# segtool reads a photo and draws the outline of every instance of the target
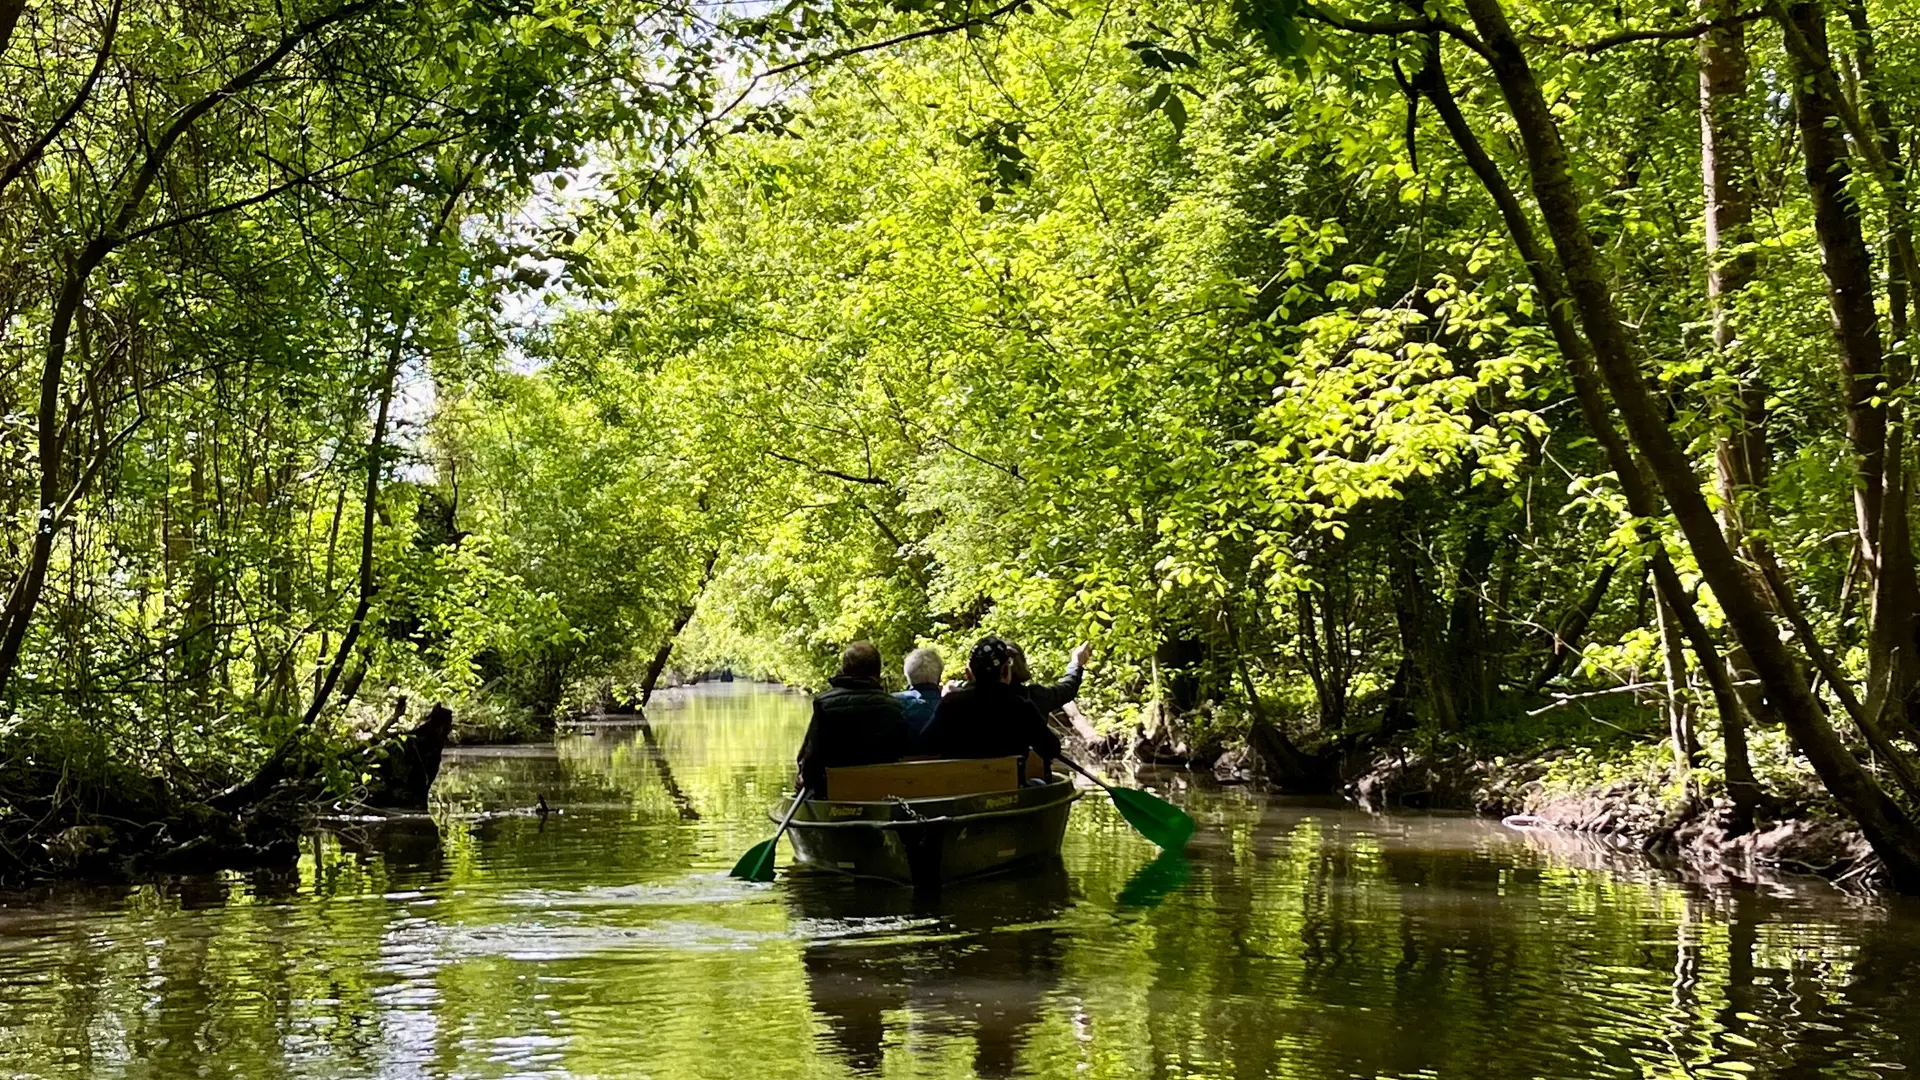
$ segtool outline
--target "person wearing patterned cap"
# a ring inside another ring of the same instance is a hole
[[[1010,642],[994,635],[981,639],[970,652],[968,670],[971,685],[943,695],[922,743],[929,752],[952,758],[980,758],[1023,756],[1031,749],[1046,765],[1061,755],[1061,745],[1038,708],[1013,685],[1016,651]]]

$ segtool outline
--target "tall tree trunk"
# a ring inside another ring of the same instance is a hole
[[[1815,0],[1807,0],[1786,9],[1783,29],[1803,47],[1787,49],[1800,139],[1839,356],[1848,432],[1857,459],[1856,504],[1863,555],[1873,587],[1870,599],[1867,707],[1876,723],[1883,715],[1902,723],[1920,704],[1920,596],[1907,520],[1909,497],[1902,415],[1886,404],[1907,381],[1904,360],[1889,365],[1883,351],[1875,301],[1878,291],[1860,210],[1848,187],[1851,172],[1842,107],[1829,96],[1834,86],[1823,6]],[[1897,226],[1889,243],[1891,308],[1898,327],[1906,324],[1903,254],[1910,256],[1911,239]],[[1898,156],[1882,141],[1882,161],[1893,174],[1882,179],[1898,185]],[[1873,73],[1870,35],[1864,44],[1863,80]]]
[[[1662,656],[1665,681],[1667,686],[1666,707],[1670,738],[1676,762],[1682,769],[1690,771],[1697,764],[1698,748],[1694,732],[1694,707],[1689,686],[1685,657],[1686,645],[1678,621],[1677,607],[1663,590],[1658,590],[1656,607],[1658,627],[1662,644]]]
[[[1325,793],[1333,787],[1330,763],[1307,755],[1298,748],[1281,728],[1271,721],[1253,680],[1246,651],[1231,612],[1223,612],[1236,674],[1246,696],[1252,719],[1248,743],[1262,763],[1269,778],[1285,790],[1295,793]]]
[[[350,659],[363,629],[377,587],[374,573],[374,532],[387,452],[386,442],[392,402],[403,357],[404,346],[417,312],[404,306],[395,315],[386,354],[377,385],[377,408],[368,449],[367,469],[364,482],[356,604],[331,663],[327,665],[301,721],[301,728],[310,728],[325,709],[335,685]],[[425,247],[431,251],[442,242],[473,177],[472,170],[465,172],[442,201],[439,211],[427,233]],[[346,693],[345,698],[350,701],[354,692]]]
[[[1887,102],[1880,92],[1874,34],[1864,0],[1847,0],[1847,14],[1855,48],[1855,61],[1860,97],[1864,100],[1867,117],[1874,127],[1890,179],[1897,188],[1904,185],[1907,173],[1902,160],[1902,150]],[[1889,313],[1893,342],[1906,341],[1908,334],[1912,282],[1907,277],[1915,261],[1912,238],[1909,231],[1896,222],[1887,240]]]
[[[1729,434],[1717,444],[1716,476],[1723,501],[1722,516],[1731,542],[1737,547],[1745,531],[1742,520],[1768,478],[1770,455],[1766,431],[1766,385],[1751,350],[1737,347],[1731,300],[1752,281],[1757,268],[1753,251],[1750,134],[1743,115],[1748,66],[1743,24],[1734,21],[1703,35],[1699,45],[1699,71],[1707,290],[1713,342],[1736,382]],[[1734,13],[1732,0],[1708,0],[1702,13],[1706,19],[1723,19]]]
[[[267,502],[281,502],[281,508],[273,512],[280,534],[276,540],[270,568],[270,595],[273,611],[283,627],[295,627],[297,617],[294,610],[294,573],[300,554],[297,544],[291,493],[294,481],[294,466],[290,458],[277,467]],[[261,661],[269,673],[270,683],[266,711],[267,715],[279,715],[292,699],[295,692],[295,668],[290,640],[270,638],[265,641]]]
[[[212,670],[217,652],[215,625],[215,584],[212,569],[214,553],[209,539],[215,529],[207,487],[207,456],[212,439],[196,437],[189,451],[189,519],[187,523],[187,570],[189,582],[178,654],[184,685],[196,720],[206,719]]]
[[[1578,650],[1580,641],[1606,595],[1618,566],[1617,561],[1605,565],[1576,608],[1563,617],[1555,630],[1549,659],[1530,685],[1531,692],[1537,694],[1564,669],[1566,663]]]
[[[529,706],[542,734],[549,735],[557,731],[562,701],[573,664],[573,648],[569,645],[548,648],[534,666],[534,682],[530,692]]]
[[[1835,104],[1828,99],[1809,59],[1789,53],[1792,96],[1824,273],[1827,279],[1830,314],[1837,344],[1847,434],[1857,459],[1855,487],[1856,517],[1870,573],[1878,578],[1880,517],[1887,417],[1881,404],[1884,359],[1875,300],[1877,294],[1871,259],[1864,240],[1859,208],[1847,188],[1851,174],[1847,147]],[[1822,58],[1828,54],[1825,21],[1818,3],[1804,2],[1791,5],[1787,14],[1796,29]]]
[[[1496,550],[1484,519],[1473,522],[1463,547],[1448,616],[1445,668],[1457,724],[1483,719],[1491,708],[1493,673],[1487,647],[1485,593]]]
[[[1716,447],[1716,478],[1722,501],[1721,521],[1730,548],[1741,549],[1752,517],[1763,516],[1764,490],[1770,470],[1770,450],[1766,427],[1766,384],[1751,350],[1739,347],[1731,301],[1755,278],[1756,260],[1752,250],[1751,134],[1744,114],[1748,69],[1744,24],[1730,20],[1736,5],[1730,0],[1704,0],[1702,17],[1724,22],[1701,38],[1698,48],[1707,289],[1714,347],[1735,380],[1729,432]],[[1752,781],[1745,729],[1749,718],[1763,715],[1765,707],[1757,676],[1743,647],[1735,642],[1726,660],[1727,673],[1739,697],[1739,706],[1720,718],[1729,784],[1736,775]]]
[[[699,582],[693,593],[679,610],[665,638],[650,661],[641,688],[639,703],[642,710],[647,705],[667,664],[679,636],[697,611],[699,602],[711,580],[718,557],[717,549],[706,559]]]
[[[120,245],[146,205],[146,199],[176,145],[208,112],[245,91],[279,65],[305,41],[327,27],[368,11],[374,0],[356,0],[292,28],[265,56],[175,114],[163,131],[147,145],[146,153],[123,191],[116,185],[101,213],[102,229],[73,254],[55,298],[41,373],[35,423],[38,444],[39,504],[25,565],[13,579],[4,607],[0,609],[0,692],[4,692],[18,664],[19,655],[42,592],[56,536],[93,476],[89,468],[70,478],[63,436],[62,402],[66,364],[76,318],[87,297],[90,277]]]
[[[35,416],[38,445],[39,503],[25,568],[13,579],[4,608],[0,608],[0,692],[5,690],[16,668],[26,634],[43,590],[56,536],[63,523],[61,510],[67,488],[61,404],[65,364],[76,317],[85,295],[87,279],[111,248],[98,239],[87,245],[66,277],[55,302],[52,323],[40,378],[40,394]]]
[[[1541,298],[1541,306],[1557,346],[1568,361],[1570,375],[1584,419],[1619,480],[1629,511],[1640,521],[1638,538],[1654,552],[1650,560],[1656,587],[1667,598],[1711,688],[1727,748],[1726,780],[1733,806],[1735,834],[1751,831],[1760,791],[1751,769],[1740,705],[1728,670],[1649,522],[1662,514],[1658,496],[1641,463],[1618,430],[1594,363],[1590,343],[1575,324],[1566,286],[1539,239],[1521,202],[1461,112],[1445,78],[1437,38],[1429,38],[1426,63],[1413,85],[1431,101],[1450,135],[1497,208]]]
[[[1566,275],[1568,292],[1585,329],[1605,384],[1634,444],[1641,450],[1734,634],[1750,653],[1762,683],[1793,738],[1835,798],[1859,824],[1899,889],[1920,892],[1920,827],[1862,768],[1828,721],[1747,573],[1732,553],[1704,496],[1690,460],[1666,425],[1640,373],[1636,351],[1617,313],[1608,280],[1581,215],[1581,202],[1551,110],[1498,0],[1464,0],[1522,139],[1532,188]]]
[[[1446,669],[1443,630],[1434,614],[1438,606],[1416,559],[1418,547],[1410,533],[1410,525],[1403,518],[1396,535],[1388,545],[1388,559],[1396,620],[1403,656],[1412,662],[1410,686],[1415,700],[1424,701],[1430,719],[1436,727],[1449,730],[1457,727],[1458,714],[1452,681]]]
[[[1888,425],[1882,518],[1882,590],[1876,591],[1874,621],[1880,637],[1914,660],[1900,668],[1911,680],[1881,715],[1920,741],[1920,595],[1920,572],[1916,569],[1908,516],[1912,498],[1912,478],[1906,455],[1910,439],[1909,410],[1904,393],[1912,379],[1911,345],[1893,350],[1887,361]],[[1847,13],[1854,42],[1859,94],[1877,136],[1889,196],[1899,208],[1907,180],[1900,143],[1885,96],[1881,95],[1873,31],[1864,0],[1848,0]],[[1916,258],[1909,214],[1898,212],[1889,215],[1889,234],[1886,241],[1888,297],[1892,342],[1910,342],[1912,289]]]
[[[1691,461],[1666,424],[1641,374],[1637,351],[1618,313],[1609,280],[1581,214],[1582,198],[1574,183],[1558,125],[1499,0],[1463,0],[1487,50],[1487,58],[1518,128],[1528,164],[1531,187],[1566,276],[1567,288],[1607,388],[1634,445],[1642,452],[1735,636],[1749,652],[1770,702],[1775,703],[1790,734],[1835,798],[1859,824],[1898,888],[1920,892],[1920,827],[1868,774],[1829,722],[1746,569],[1733,554],[1705,497]]]
[[[358,643],[377,588],[374,565],[375,528],[386,458],[386,442],[392,401],[402,355],[402,343],[409,320],[403,317],[398,322],[379,374],[376,414],[367,450],[368,457],[362,495],[363,501],[355,607],[332,658],[325,668],[301,721],[301,728],[310,727],[324,710]]]
[[[1295,600],[1297,623],[1297,636],[1302,652],[1302,663],[1314,688],[1321,728],[1336,729],[1344,724],[1341,707],[1345,701],[1335,693],[1327,666],[1330,650],[1321,646],[1318,620],[1320,613],[1314,602],[1314,591],[1311,587],[1301,589]]]

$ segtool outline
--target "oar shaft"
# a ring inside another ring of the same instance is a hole
[[[1101,780],[1089,770],[1068,758],[1062,756],[1056,759],[1074,771],[1110,793],[1113,791],[1112,787]]]
[[[809,798],[809,789],[803,786],[797,790],[787,812],[772,839],[773,849],[777,850],[778,843],[788,829],[799,808]]]
[[[1066,765],[1095,783],[1107,793],[1123,819],[1140,834],[1166,850],[1178,850],[1184,847],[1196,827],[1192,818],[1183,811],[1157,796],[1130,788],[1117,788],[1107,784],[1076,763],[1061,757]]]
[[[776,841],[785,832],[802,804],[810,797],[810,790],[803,786],[796,791],[787,813],[783,819],[775,836]]]

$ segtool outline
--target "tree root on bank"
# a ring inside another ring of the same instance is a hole
[[[298,856],[298,840],[306,808],[319,792],[284,785],[270,790],[265,798],[237,813],[223,813],[200,801],[116,808],[116,813],[104,814],[71,800],[45,799],[24,814],[15,813],[0,821],[0,884],[15,886],[42,879],[67,878],[101,881],[124,881],[156,876],[291,866]]]
[[[65,771],[49,768],[9,779],[6,804],[0,806],[0,886],[16,886],[37,880],[64,878],[101,881],[133,881],[156,876],[209,874],[217,871],[290,868],[299,856],[299,838],[314,812],[328,803],[328,773],[372,776],[361,796],[364,803],[423,811],[452,722],[451,711],[437,705],[419,727],[333,757],[306,749],[275,755],[259,775],[216,796],[195,799],[149,778],[130,777],[91,786],[92,797],[81,797]]]
[[[1555,789],[1544,783],[1545,760],[1493,763],[1465,756],[1436,758],[1407,754],[1382,756],[1347,785],[1347,794],[1366,809],[1410,808],[1471,810],[1501,819],[1503,824],[1526,835],[1557,834],[1605,839],[1614,850],[1635,853],[1659,863],[1710,876],[1748,880],[1776,873],[1817,876],[1849,890],[1885,886],[1881,866],[1859,830],[1812,803],[1767,799],[1758,809],[1762,815],[1751,830],[1742,830],[1730,799],[1696,795],[1675,804],[1648,783],[1619,780],[1582,789]]]

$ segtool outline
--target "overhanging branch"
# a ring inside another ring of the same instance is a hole
[[[1704,36],[1712,31],[1741,25],[1758,20],[1764,16],[1764,12],[1758,10],[1726,17],[1698,22],[1682,27],[1622,31],[1587,42],[1573,44],[1571,48],[1592,55],[1623,45],[1636,43],[1693,40]]]
[[[22,172],[31,167],[83,109],[100,79],[112,52],[119,25],[121,8],[120,0],[115,1],[109,13],[107,25],[92,68],[66,110],[0,174],[0,193],[4,191]],[[12,7],[11,14],[17,16],[20,6],[0,3],[0,10]],[[2,19],[10,32],[12,19]],[[0,35],[0,48],[4,47],[4,35]]]
[[[817,465],[799,458],[784,454],[777,451],[769,450],[765,452],[770,457],[803,467],[818,475],[857,484],[880,486],[890,486],[890,482],[882,478],[871,476],[860,476]]]
[[[1452,21],[1423,14],[1403,19],[1365,20],[1339,14],[1313,4],[1303,4],[1300,10],[1301,16],[1347,32],[1370,36],[1399,36],[1440,33],[1456,39],[1484,59],[1491,59],[1487,47],[1479,37],[1465,27]]]
[[[878,41],[832,50],[773,67],[756,75],[755,80],[805,69],[853,56],[884,49],[921,39],[961,32],[986,25],[1030,4],[1033,0],[1012,0],[983,14],[954,23],[925,28]]]

